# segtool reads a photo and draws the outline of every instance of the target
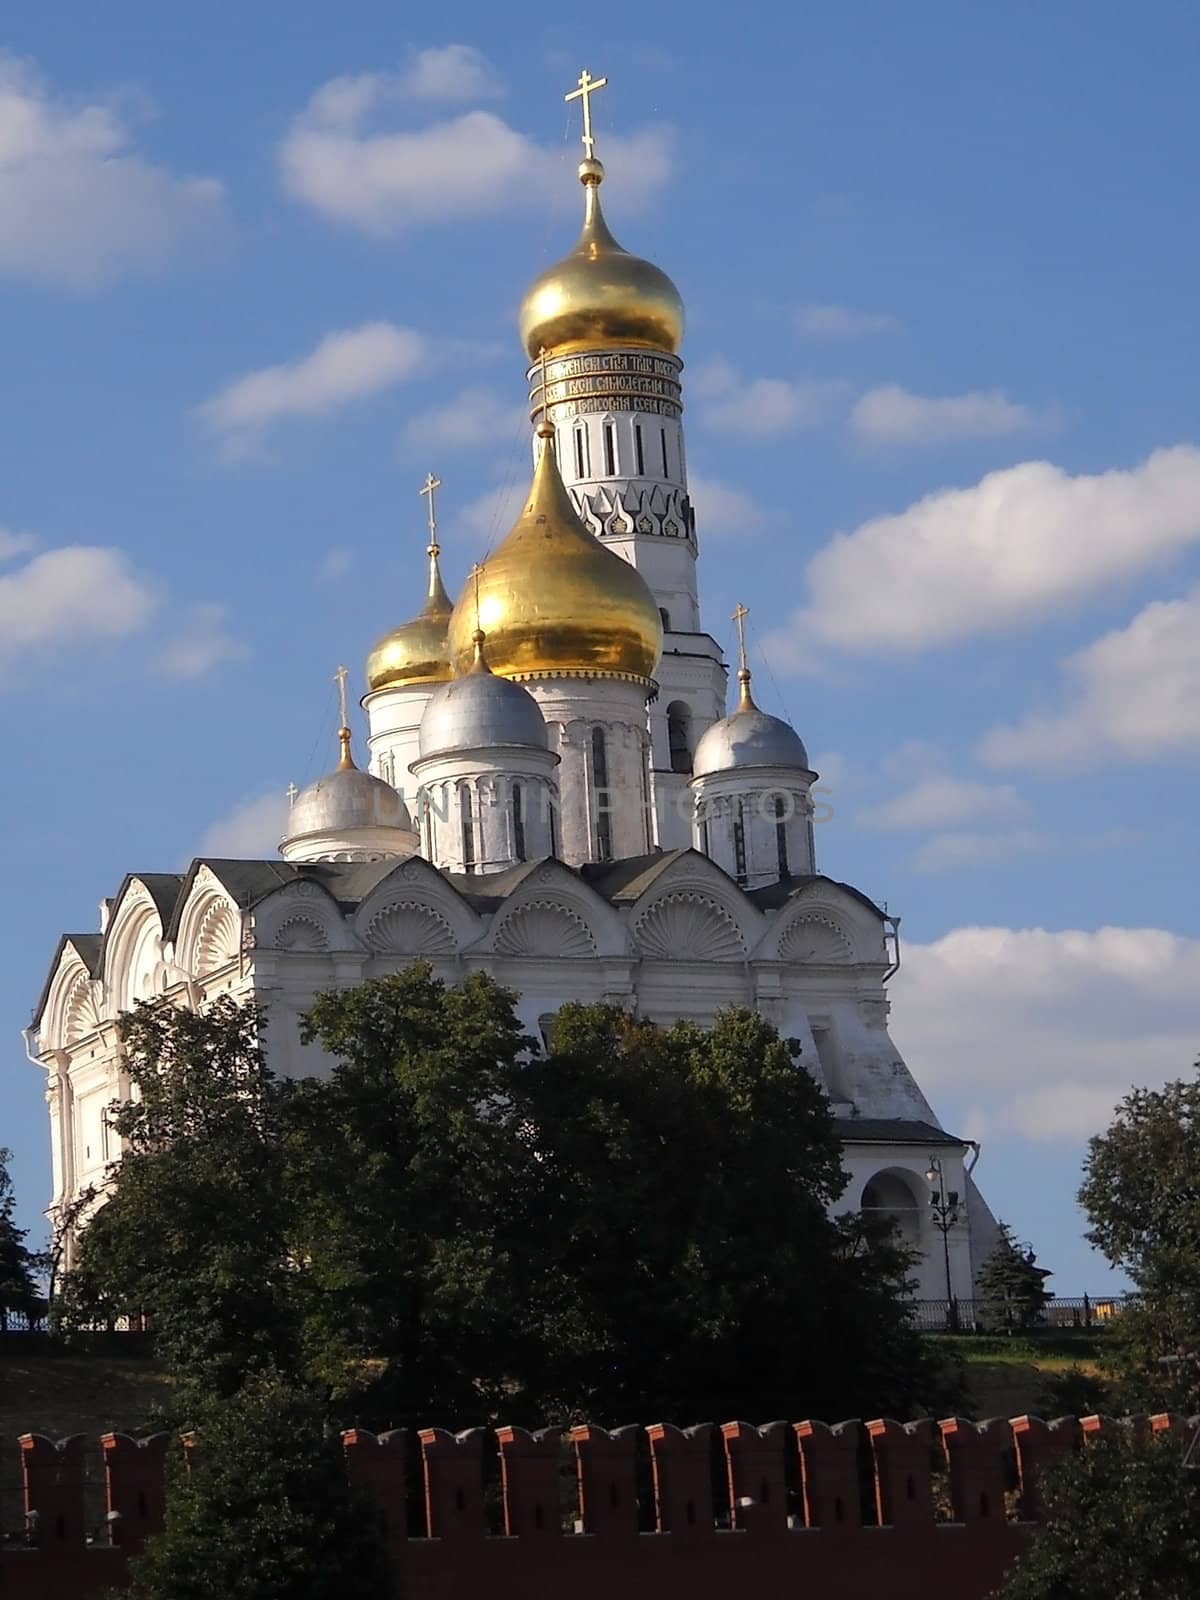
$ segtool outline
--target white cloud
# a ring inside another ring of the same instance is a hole
[[[1157,929],[1108,927],[1092,932],[964,926],[929,944],[905,945],[901,969],[893,983],[893,1033],[910,1066],[949,1126],[957,1119],[981,1121],[984,1132],[1014,1130],[1035,1139],[1078,1138],[1103,1130],[1114,1103],[1134,1084],[1152,1086],[1189,1073],[1197,1051],[1196,995],[1200,992],[1200,942]]]
[[[938,832],[915,850],[907,862],[910,870],[921,873],[936,874],[983,866],[989,866],[1053,849],[1055,841],[1051,834],[1032,829],[994,829],[985,831]]]
[[[31,534],[19,533],[0,527],[0,561],[6,561],[17,555],[32,551],[36,545],[36,540]]]
[[[120,550],[76,544],[43,552],[16,569],[0,575],[0,658],[11,661],[27,649],[48,649],[57,655],[77,651],[93,641],[125,637],[144,627],[159,600],[152,583],[134,570]]]
[[[419,371],[426,357],[426,342],[418,332],[385,321],[328,333],[310,353],[295,360],[252,371],[233,381],[198,409],[198,414],[236,453],[251,446],[263,428],[281,418],[329,416],[353,401],[368,397],[408,379]]]
[[[773,638],[777,662],[799,667],[810,657],[796,648],[799,641],[870,653],[910,652],[1028,623],[1078,604],[1084,598],[1200,540],[1200,448],[1184,445],[1158,451],[1134,469],[1073,476],[1047,462],[1029,462],[989,474],[972,488],[938,490],[896,515],[878,517],[830,541],[807,565],[809,600]]]
[[[1200,749],[1200,588],[1184,599],[1148,604],[1124,629],[1114,630],[1069,658],[1063,665],[1068,686],[1063,710],[1031,713],[1015,725],[993,729],[980,744],[981,759],[996,767],[1030,767],[1054,771],[1088,770],[1116,760],[1151,760]]]
[[[1028,805],[1012,785],[986,783],[958,778],[945,774],[934,774],[922,778],[884,801],[861,809],[855,819],[861,826],[890,831],[901,831],[951,827],[971,822],[1010,821],[1028,816]]]
[[[404,433],[410,443],[449,450],[457,450],[491,445],[506,452],[515,438],[529,431],[528,408],[506,404],[492,391],[479,387],[471,387],[463,390],[444,406],[432,408],[413,417]]]
[[[0,272],[85,290],[101,286],[131,272],[161,268],[173,257],[189,256],[218,242],[228,226],[223,186],[212,178],[181,178],[141,157],[133,147],[130,132],[113,104],[73,103],[57,97],[30,65],[0,52]]]
[[[413,97],[411,83],[403,76],[376,75],[332,80],[316,91],[281,143],[279,157],[283,186],[290,195],[335,220],[377,235],[400,233],[420,223],[519,211],[544,210],[548,194],[563,191],[563,148],[541,148],[492,112],[476,109],[418,129],[376,129],[371,121],[394,102]],[[672,168],[672,136],[667,128],[649,128],[624,137],[605,135],[602,156],[624,211],[636,209],[661,188]]]
[[[246,646],[229,635],[225,626],[226,611],[224,607],[212,603],[193,606],[187,620],[155,659],[156,666],[169,677],[179,680],[199,679],[221,663],[245,658],[249,653]]]
[[[201,840],[198,855],[218,858],[268,859],[277,856],[279,843],[285,832],[288,812],[288,800],[285,794],[261,793],[242,800],[224,817],[211,824]]]
[[[503,88],[484,55],[474,46],[453,43],[443,47],[426,49],[415,56],[401,80],[404,94],[429,100],[467,100],[498,96],[503,93]]]
[[[975,391],[956,396],[924,397],[912,393],[893,383],[872,389],[858,399],[850,414],[850,428],[860,437],[876,444],[933,445],[962,440],[999,437],[1039,425],[1048,419],[1028,407],[1011,402],[1001,391]]]
[[[878,333],[898,331],[900,324],[898,319],[888,314],[857,311],[835,304],[806,304],[797,309],[795,316],[796,331],[802,338],[817,339],[851,339]]]
[[[698,537],[742,536],[756,532],[769,522],[769,514],[746,492],[710,478],[692,473],[689,477],[689,491],[696,515]]]
[[[742,380],[735,368],[721,356],[708,361],[689,381],[689,393],[709,401],[702,415],[707,426],[723,431],[764,437],[787,431],[821,425],[845,396],[847,386],[839,380],[795,380],[770,377]]]

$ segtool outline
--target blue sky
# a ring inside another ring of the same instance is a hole
[[[1200,406],[1196,382],[1199,143],[1194,81],[1200,22],[1193,6],[854,4],[747,9],[614,4],[556,24],[491,6],[449,5],[430,18],[378,4],[122,5],[14,12],[0,47],[0,280],[6,380],[0,388],[0,710],[12,774],[0,1006],[10,1042],[0,1115],[28,1223],[49,1194],[44,1101],[18,1040],[61,930],[88,930],[127,870],[171,870],[200,850],[267,849],[285,784],[313,778],[330,760],[334,669],[415,608],[425,536],[417,487],[429,467],[438,473],[451,589],[498,531],[529,464],[514,310],[526,283],[574,239],[576,130],[560,98],[584,65],[610,79],[595,112],[608,216],[620,240],[669,270],[688,302],[685,392],[707,626],[728,647],[734,601],[749,604],[761,702],[793,719],[824,772],[833,818],[818,831],[821,865],[901,912],[906,955],[892,991],[894,1034],[947,1125],[982,1139],[981,1186],[1072,1294],[1111,1281],[1082,1241],[1073,1196],[1085,1139],[1128,1085],[1186,1073],[1200,1046],[1200,956],[1194,835],[1200,724]]]

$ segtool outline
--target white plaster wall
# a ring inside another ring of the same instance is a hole
[[[415,818],[417,783],[411,772],[412,763],[419,758],[418,731],[423,712],[437,684],[422,684],[391,687],[368,693],[361,702],[368,716],[369,771],[400,791]]]

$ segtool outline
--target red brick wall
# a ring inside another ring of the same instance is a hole
[[[467,1600],[504,1593],[532,1600],[623,1600],[631,1593],[685,1594],[692,1600],[726,1597],[888,1594],[892,1600],[927,1600],[932,1584],[959,1600],[985,1600],[1032,1535],[1039,1510],[1039,1466],[1113,1423],[1103,1418],[1051,1422],[1025,1417],[1008,1422],[822,1423],[625,1428],[610,1432],[592,1425],[530,1434],[518,1427],[453,1435],[438,1428],[377,1436],[355,1429],[344,1436],[348,1472],[383,1509],[405,1600]],[[163,1524],[166,1435],[140,1441],[108,1434],[102,1442],[108,1519],[99,1530],[85,1528],[83,1452],[78,1438],[57,1443],[28,1435],[19,1440],[27,1526],[0,1547],[0,1592],[10,1600],[80,1600],[124,1579],[126,1556]],[[1177,1420],[1163,1415],[1135,1425],[1171,1428]]]

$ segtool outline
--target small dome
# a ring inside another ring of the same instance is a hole
[[[536,361],[544,348],[549,357],[588,347],[611,345],[643,347],[675,354],[683,338],[684,308],[680,293],[668,276],[658,267],[623,250],[609,231],[600,208],[599,186],[604,173],[599,161],[587,160],[579,168],[586,195],[584,227],[573,251],[539,276],[524,296],[519,315],[520,336],[531,361]]]
[[[737,711],[708,728],[698,741],[693,760],[693,777],[700,777],[726,771],[760,767],[785,767],[809,771],[808,755],[801,739],[789,724],[760,710],[750,695],[749,672],[744,669],[738,676],[742,681],[742,695]]]
[[[361,828],[397,828],[412,833],[412,821],[402,797],[391,785],[355,766],[349,752],[350,734],[344,727],[339,734],[342,745],[342,757],[337,768],[300,791],[288,813],[287,840],[311,834],[337,834]]]
[[[523,746],[544,750],[548,748],[548,731],[540,709],[530,693],[515,681],[493,674],[482,654],[483,637],[477,630],[474,646],[475,660],[465,675],[445,683],[433,693],[425,709],[417,734],[420,757],[515,746]]]
[[[446,682],[451,676],[447,636],[452,604],[443,584],[438,563],[439,547],[433,542],[428,549],[430,565],[428,591],[425,603],[416,617],[385,634],[373,646],[366,663],[366,680],[371,691],[394,686]]]
[[[551,443],[553,428],[545,422],[539,428],[542,446],[526,505],[510,532],[486,561],[478,575],[463,588],[450,622],[450,652],[456,671],[463,672],[472,661],[474,629],[480,625],[486,632],[488,658],[493,672],[516,679],[571,674],[649,682],[656,668],[662,651],[662,622],[653,594],[637,569],[599,541],[583,524],[561,479]]]

